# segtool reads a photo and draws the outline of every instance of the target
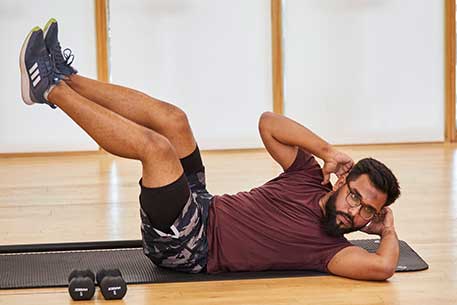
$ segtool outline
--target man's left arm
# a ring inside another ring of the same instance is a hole
[[[393,218],[393,214],[389,207],[383,208],[382,220],[378,222],[374,221],[362,231],[368,233],[381,235],[380,245],[376,253],[369,253],[364,249],[354,246],[348,247],[340,251],[332,258],[327,267],[332,274],[338,275],[354,279],[367,280],[385,280],[391,277],[395,272],[398,263],[399,255],[399,243],[394,226]]]

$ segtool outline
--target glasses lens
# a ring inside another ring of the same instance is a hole
[[[355,194],[351,192],[350,192],[347,197],[347,202],[351,205],[349,206],[355,207],[360,205],[360,201],[356,194]]]
[[[374,216],[375,212],[371,207],[367,206],[363,206],[360,211],[360,213],[361,217],[367,220],[371,219]]]

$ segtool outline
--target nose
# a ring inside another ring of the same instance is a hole
[[[349,214],[353,217],[354,217],[358,214],[361,207],[361,205],[354,207],[349,206],[348,209]]]

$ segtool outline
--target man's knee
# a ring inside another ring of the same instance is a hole
[[[165,160],[171,158],[177,158],[175,150],[173,146],[168,139],[164,136],[151,130],[145,130],[144,132],[143,143],[141,143],[141,153],[144,159],[151,159],[151,158],[159,160]]]
[[[190,131],[190,127],[187,115],[186,114],[183,110],[175,106],[173,106],[173,107],[170,111],[168,121],[171,126],[168,128],[174,132],[184,133]]]

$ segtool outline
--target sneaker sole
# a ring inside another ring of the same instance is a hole
[[[21,48],[20,57],[21,82],[21,93],[23,101],[28,105],[32,105],[36,103],[32,101],[32,99],[30,95],[30,83],[27,69],[25,65],[25,54],[27,47],[29,41],[31,36],[34,32],[39,30],[39,27],[34,27],[27,36]]]

